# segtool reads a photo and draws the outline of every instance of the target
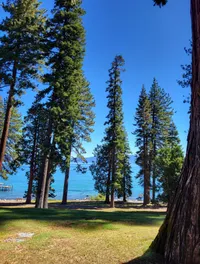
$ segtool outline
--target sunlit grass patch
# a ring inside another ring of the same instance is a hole
[[[46,210],[30,208],[4,208],[0,210],[0,250],[2,263],[38,263],[79,263],[83,264],[100,263],[125,263],[143,254],[147,249],[156,235],[165,215],[163,212],[154,212],[138,211],[134,209],[118,209],[84,210],[52,209]],[[24,242],[16,243],[5,242],[5,239],[15,237],[18,232],[30,232],[35,234],[31,239],[26,239]]]

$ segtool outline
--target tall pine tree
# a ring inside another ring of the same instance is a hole
[[[134,133],[136,137],[136,146],[138,150],[136,154],[136,164],[140,166],[140,170],[137,176],[140,180],[140,185],[141,183],[144,187],[144,195],[143,204],[146,205],[150,203],[150,166],[151,158],[150,160],[151,146],[152,148],[151,141],[152,118],[151,113],[151,105],[145,88],[143,85],[139,98],[138,105],[136,109],[135,120],[136,129],[135,129]]]
[[[70,172],[70,162],[72,158],[72,153],[76,156],[72,159],[75,161],[79,161],[86,162],[85,158],[84,157],[85,152],[86,152],[83,146],[83,142],[90,142],[91,140],[90,136],[91,132],[93,132],[92,126],[94,125],[94,114],[92,110],[92,109],[95,105],[95,103],[92,95],[90,91],[89,84],[85,79],[83,76],[83,81],[81,84],[80,91],[80,95],[78,103],[79,109],[79,113],[76,120],[74,122],[72,134],[69,140],[69,153],[66,157],[63,164],[63,169],[65,173],[65,178],[64,182],[63,193],[62,204],[66,204],[67,203],[68,191],[68,184]],[[82,171],[80,168],[79,171]],[[83,170],[84,173],[86,171],[84,170]]]
[[[40,3],[36,0],[12,0],[2,4],[4,11],[8,14],[5,19],[3,19],[0,25],[1,36],[0,39],[0,83],[2,87],[7,87],[9,88],[6,112],[4,120],[4,124],[2,132],[0,148],[0,170],[1,170],[5,152],[12,111],[12,108],[16,106],[20,103],[20,97],[26,88],[35,88],[36,84],[32,80],[38,77],[38,68],[43,57],[41,49],[41,45],[43,40],[44,25],[45,23],[44,10],[40,8]]]
[[[105,122],[106,128],[105,136],[104,141],[109,145],[111,156],[111,207],[115,207],[114,201],[115,195],[120,186],[120,182],[122,177],[122,173],[124,153],[124,133],[123,126],[122,91],[121,84],[122,86],[121,76],[121,72],[125,70],[123,69],[124,61],[123,57],[119,55],[120,56],[116,56],[109,71],[109,77],[108,86],[106,90],[107,94],[108,102],[107,106],[109,110],[109,114],[107,116],[107,121]]]
[[[152,179],[152,202],[154,203],[156,200],[156,195],[157,187],[156,180],[158,176],[157,168],[155,163],[155,159],[157,154],[158,149],[160,149],[163,145],[165,141],[165,139],[168,135],[168,130],[170,126],[173,113],[173,110],[171,106],[172,102],[171,98],[170,97],[158,84],[158,83],[155,78],[154,78],[152,86],[150,90],[149,97],[150,102],[151,106],[151,116],[152,120],[151,135],[151,142],[152,146],[151,155],[150,167]]]
[[[45,75],[45,82],[49,84],[49,88],[45,91],[49,93],[49,121],[47,136],[45,143],[45,148],[43,160],[43,165],[41,169],[40,182],[38,190],[38,197],[36,207],[44,207],[44,197],[47,192],[48,184],[46,184],[48,179],[48,168],[52,157],[54,157],[51,152],[53,141],[56,146],[62,159],[62,170],[65,170],[65,175],[63,199],[64,204],[67,199],[67,186],[69,174],[70,159],[72,150],[76,146],[76,151],[83,149],[81,143],[84,138],[88,138],[88,133],[90,132],[93,121],[91,108],[94,103],[89,90],[88,85],[83,74],[82,67],[85,48],[85,32],[82,23],[82,17],[85,13],[81,6],[82,1],[60,0],[56,0],[53,12],[53,17],[48,24],[48,41],[47,52],[49,55],[48,65],[51,69],[51,72]],[[80,135],[74,131],[79,129],[81,124],[82,130]],[[86,124],[85,133],[83,128]],[[92,121],[88,120],[90,115]],[[86,111],[88,116],[85,117]]]

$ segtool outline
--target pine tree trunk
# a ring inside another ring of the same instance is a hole
[[[109,160],[109,166],[108,177],[106,189],[106,198],[105,203],[108,204],[110,203],[110,182],[111,178],[110,180],[111,176],[111,163]]]
[[[123,201],[124,203],[127,202],[126,195],[126,183],[125,170],[123,170]]]
[[[36,128],[34,135],[34,139],[32,152],[31,156],[30,167],[30,171],[29,180],[27,193],[26,204],[31,204],[32,187],[33,186],[34,174],[35,158],[36,145],[37,135],[37,130]]]
[[[154,204],[156,200],[156,170],[155,165],[156,149],[156,143],[154,143],[153,158],[152,174],[152,203]]]
[[[45,190],[44,202],[44,206],[42,206],[46,209],[48,209],[48,205],[49,191],[51,182],[51,178],[52,164],[52,160],[50,160],[49,163],[48,167],[47,178]]]
[[[71,143],[69,151],[68,157],[66,157],[66,167],[65,176],[63,189],[63,193],[62,204],[65,204],[63,205],[67,204],[68,194],[69,177],[70,171],[70,167],[71,155],[72,143]]]
[[[49,165],[49,161],[51,152],[51,148],[52,130],[52,122],[53,121],[49,120],[48,130],[47,134],[47,138],[45,144],[45,152],[44,154],[42,166],[40,176],[38,188],[36,203],[36,208],[44,208],[44,201],[45,193],[47,178],[48,169]]]
[[[68,165],[65,172],[65,178],[64,183],[63,194],[62,203],[63,205],[67,204],[68,196],[68,192],[69,178],[70,170],[70,166]]]
[[[9,95],[7,105],[5,117],[3,129],[1,137],[0,146],[0,172],[3,168],[3,163],[6,149],[6,145],[9,132],[10,122],[12,112],[14,95],[14,91],[16,82],[17,72],[17,64],[15,61],[13,66],[12,81],[12,85],[11,83],[10,88]]]
[[[115,196],[114,188],[112,185],[111,190],[111,198],[110,207],[113,208],[115,207],[114,194]]]
[[[200,108],[200,0],[191,0],[191,14],[192,22],[193,44],[192,69],[193,70],[191,107],[190,128],[188,138],[187,152],[182,171],[173,201],[169,206],[166,218],[156,238],[151,247],[155,251],[164,255],[167,263],[182,264],[200,264],[200,184]]]
[[[113,208],[115,207],[115,172],[116,174],[115,168],[116,170],[115,165],[116,167],[115,160],[115,146],[113,147],[112,158],[112,175],[111,190],[111,200],[110,207]]]
[[[123,201],[124,203],[127,202],[126,195],[126,181],[125,176],[124,174],[123,181]]]
[[[144,196],[143,205],[145,206],[150,203],[150,176],[148,162],[147,144],[147,139],[145,138],[143,139],[144,143]]]

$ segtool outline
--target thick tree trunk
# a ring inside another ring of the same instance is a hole
[[[115,203],[114,199],[115,193],[113,185],[111,188],[111,198],[110,207],[113,208],[115,207]]]
[[[8,98],[6,111],[4,123],[3,129],[1,137],[0,146],[0,172],[3,168],[3,163],[6,149],[6,145],[9,132],[10,122],[12,112],[14,95],[14,91],[16,82],[17,72],[17,64],[18,63],[14,62],[12,76],[12,83],[10,86],[9,96]]]
[[[173,200],[168,209],[166,218],[155,240],[151,246],[153,250],[164,255],[167,263],[184,264],[200,264],[200,0],[191,0],[191,15],[192,21],[193,43],[192,69],[193,69],[191,112],[190,127],[188,138],[188,143],[186,156],[176,192]]]
[[[62,204],[67,204],[68,196],[68,190],[69,182],[70,166],[70,161],[67,165],[65,172],[65,176],[63,189],[63,193]],[[71,158],[71,155],[70,156]]]
[[[62,204],[67,204],[68,194],[69,177],[70,173],[70,168],[71,156],[72,144],[71,142],[70,147],[68,157],[66,157],[66,165],[65,176],[63,190]]]
[[[42,166],[40,176],[38,187],[37,197],[36,202],[36,208],[44,208],[44,202],[45,192],[47,180],[47,176],[49,164],[49,161],[51,153],[51,149],[52,131],[52,122],[53,121],[49,120],[48,130],[47,134],[47,138],[45,144],[45,152],[44,154]]]
[[[27,193],[26,204],[30,204],[31,202],[32,189],[34,177],[34,173],[35,159],[36,144],[37,138],[37,130],[36,128],[34,135],[34,139],[32,153],[31,155],[30,170],[29,180]]]
[[[68,197],[68,193],[69,179],[70,169],[70,165],[68,165],[65,171],[65,177],[64,181],[63,194],[62,203],[63,205],[67,204]]]

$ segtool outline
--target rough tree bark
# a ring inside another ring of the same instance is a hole
[[[47,177],[45,191],[44,199],[44,203],[43,208],[48,209],[48,204],[49,192],[51,181],[52,175],[51,177],[52,167],[52,159],[50,159],[48,166]]]
[[[12,112],[14,96],[14,91],[16,82],[17,72],[17,62],[15,61],[13,66],[12,75],[12,82],[10,86],[9,95],[7,105],[6,112],[3,129],[1,137],[0,146],[0,172],[3,168],[3,164],[6,148],[6,144],[9,132],[10,122]]]
[[[71,143],[70,143],[68,156],[66,158],[66,165],[65,176],[63,190],[62,204],[67,204],[68,196],[68,188],[69,182],[70,166],[71,157],[72,145],[72,137],[71,139]]]
[[[30,167],[30,171],[28,187],[27,193],[26,204],[30,204],[31,202],[32,189],[34,177],[34,174],[35,160],[36,145],[37,139],[37,127],[35,130],[34,136],[33,147],[31,156]]]
[[[186,157],[175,195],[172,202],[169,207],[166,218],[156,238],[151,247],[155,251],[164,255],[167,263],[184,264],[200,264],[200,0],[191,0],[192,40],[193,38],[192,70],[193,71],[192,78],[192,88],[190,127],[188,137],[188,141]]]
[[[45,149],[44,153],[42,166],[40,176],[38,187],[36,203],[36,208],[44,208],[44,204],[45,192],[46,188],[47,178],[49,163],[51,152],[52,131],[52,121],[50,117],[48,128],[47,136],[45,144]]]

